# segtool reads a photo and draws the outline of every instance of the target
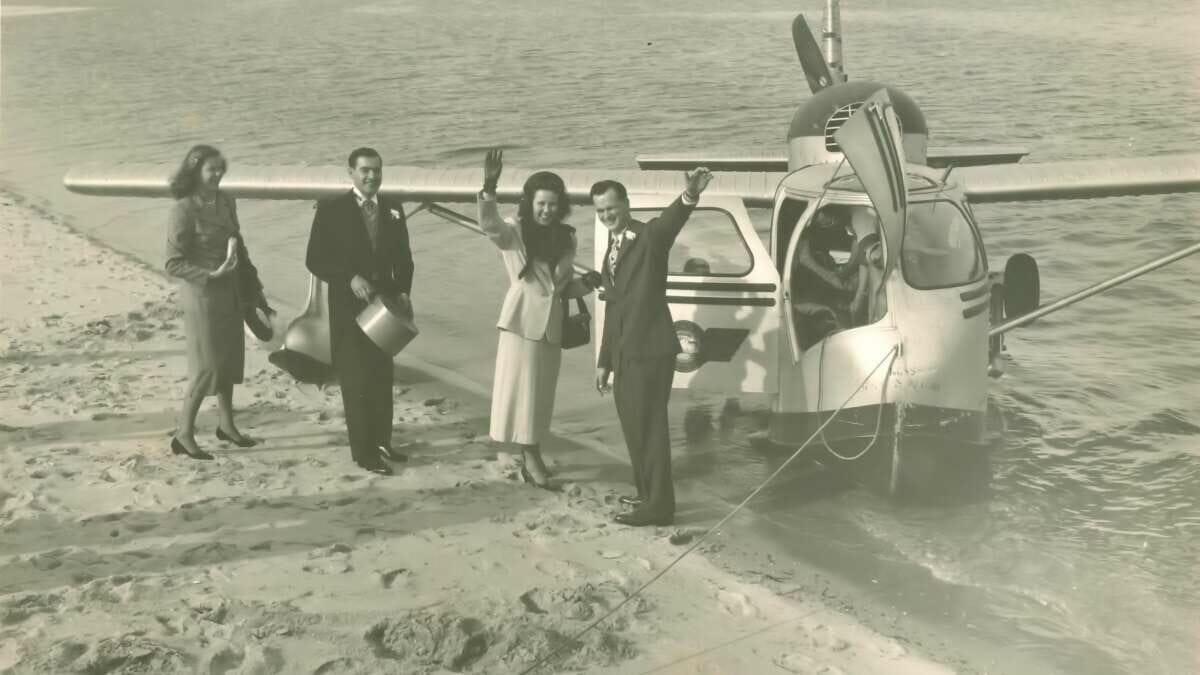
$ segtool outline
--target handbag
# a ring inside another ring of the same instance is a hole
[[[570,314],[570,300],[565,297],[561,299],[563,310],[563,322],[561,334],[561,348],[569,349],[585,345],[590,342],[591,330],[591,316],[586,304],[582,298],[575,298],[579,310],[575,315]]]

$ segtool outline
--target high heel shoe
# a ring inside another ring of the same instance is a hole
[[[546,483],[539,483],[535,481],[525,466],[521,466],[519,471],[524,482],[544,490],[552,492],[561,492],[561,487],[547,481]]]
[[[214,456],[202,450],[191,451],[179,441],[177,437],[172,437],[170,447],[173,454],[184,455],[194,459],[205,460],[213,460]]]
[[[217,427],[215,437],[219,440],[233,443],[239,447],[244,448],[255,447],[258,443],[258,441],[243,436],[241,440],[236,439],[226,433],[219,427]]]

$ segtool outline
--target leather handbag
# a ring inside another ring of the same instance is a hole
[[[569,349],[585,345],[590,342],[591,330],[591,316],[586,304],[582,298],[575,298],[579,310],[575,315],[570,314],[570,300],[565,297],[561,299],[563,310],[563,322],[561,334],[561,348]]]

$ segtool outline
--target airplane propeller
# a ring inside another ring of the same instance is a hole
[[[814,94],[831,85],[841,83],[842,79],[839,72],[831,70],[803,15],[797,15],[792,24],[792,32],[793,42],[800,62],[811,90]]]

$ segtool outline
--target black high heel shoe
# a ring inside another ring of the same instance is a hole
[[[217,427],[215,437],[219,440],[233,443],[239,447],[244,448],[255,447],[259,442],[244,436],[241,440],[235,439],[231,436],[227,434],[219,427]]]
[[[532,476],[524,466],[520,466],[520,473],[524,482],[544,490],[552,492],[561,492],[561,487],[547,481],[546,483],[539,483],[534,480]]]
[[[201,460],[213,460],[214,456],[202,450],[191,451],[176,438],[172,437],[170,447],[173,454],[181,455],[185,455],[191,458]]]

